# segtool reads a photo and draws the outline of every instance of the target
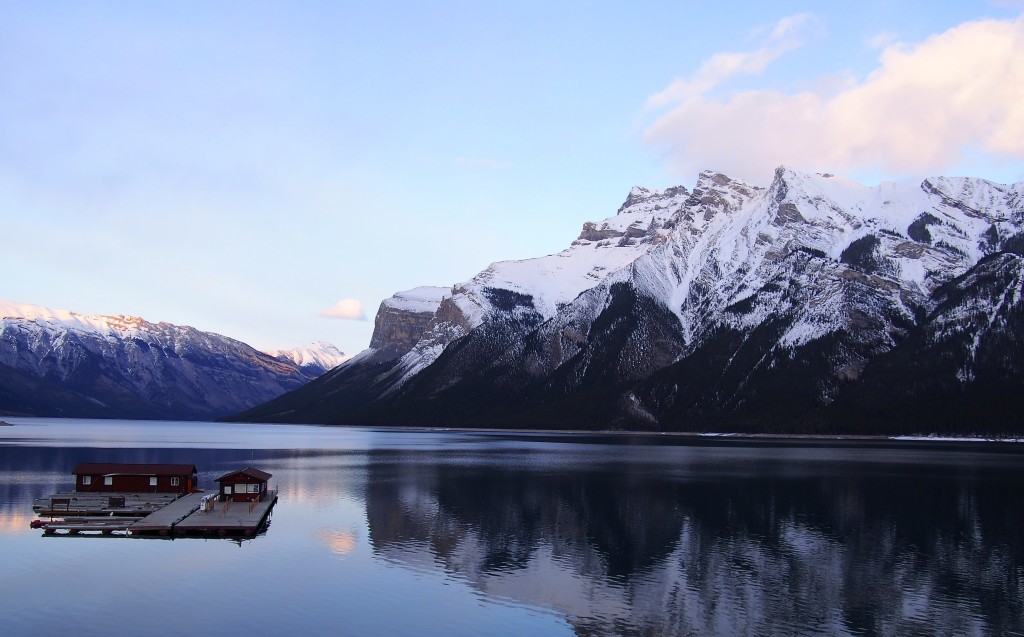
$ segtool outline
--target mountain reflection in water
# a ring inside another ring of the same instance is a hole
[[[568,616],[578,634],[628,633],[645,634],[998,634],[1024,626],[1021,485],[965,467],[844,462],[762,462],[756,472],[738,461],[735,470],[700,460],[677,472],[672,465],[634,461],[554,468],[480,462],[450,454],[441,462],[424,462],[415,453],[372,453],[365,497],[371,544],[379,556],[415,568],[440,567],[462,577],[487,594],[554,609]],[[949,471],[966,473],[951,481]]]
[[[110,635],[131,626],[132,634],[363,635],[807,635],[1024,635],[1024,444],[710,440],[667,437],[391,430],[180,423],[24,421],[0,435],[0,598],[8,603],[3,634]],[[218,540],[146,541],[52,539],[28,527],[32,502],[71,484],[70,470],[80,462],[195,463],[205,488],[224,472],[250,465],[269,471],[281,496],[268,534],[235,546]]]

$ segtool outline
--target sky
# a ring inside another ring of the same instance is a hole
[[[569,246],[585,221],[611,217],[634,185],[692,187],[700,170],[713,169],[755,184],[768,184],[776,166],[840,174],[868,185],[946,173],[1014,183],[1024,178],[1024,0],[804,2],[559,2],[388,2],[81,2],[0,2],[0,298],[87,314],[127,314],[228,335],[260,349],[289,348],[326,340],[352,355],[368,346],[379,302],[398,291],[424,285],[450,286],[469,279],[492,262],[548,255]]]

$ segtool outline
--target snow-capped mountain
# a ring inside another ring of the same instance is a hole
[[[909,407],[933,392],[928,370],[918,370],[915,380],[888,377],[881,369],[913,351],[938,352],[958,390],[937,392],[963,408],[938,414],[951,427],[996,420],[981,399],[996,377],[1024,390],[1019,358],[995,353],[1016,352],[1020,254],[1024,245],[1024,184],[1006,186],[978,179],[937,177],[918,183],[888,183],[871,188],[828,174],[808,174],[780,167],[768,188],[746,184],[714,172],[702,172],[692,192],[680,186],[663,191],[634,188],[614,217],[587,225],[569,248],[553,256],[494,264],[470,280],[433,296],[437,307],[427,319],[428,304],[420,307],[417,338],[397,346],[382,333],[382,313],[396,315],[394,300],[383,303],[371,348],[299,391],[251,412],[246,417],[332,422],[585,428],[802,430],[829,431],[852,419],[862,431],[901,427],[886,415],[890,400]],[[892,386],[917,388],[897,398]],[[988,358],[989,343],[1000,345]]]
[[[343,357],[334,347],[322,343],[308,349],[271,355],[224,336],[184,326],[151,322],[133,316],[92,316],[0,300],[0,413],[16,415],[188,419],[216,418],[237,412],[296,388],[341,362]]]
[[[267,354],[283,362],[291,363],[302,369],[310,376],[318,376],[351,358],[343,353],[333,344],[317,341],[308,346],[284,350],[267,350]]]

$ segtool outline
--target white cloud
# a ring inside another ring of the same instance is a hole
[[[711,57],[689,80],[678,80],[648,101],[670,107],[644,132],[646,141],[666,150],[671,170],[688,175],[706,167],[762,182],[779,163],[809,170],[877,170],[900,174],[940,171],[955,164],[965,151],[988,153],[995,156],[1024,158],[1024,21],[1023,17],[1011,21],[987,20],[966,23],[914,45],[890,44],[881,51],[877,67],[862,81],[852,82],[835,91],[813,90],[798,92],[739,90],[720,98],[709,94]],[[766,68],[752,62],[746,68]],[[767,56],[768,62],[776,60],[777,54]],[[690,90],[677,90],[680,82]]]
[[[320,313],[319,316],[326,318],[365,321],[367,318],[361,301],[349,298],[339,300],[336,304]]]

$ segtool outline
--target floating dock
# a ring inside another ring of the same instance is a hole
[[[248,537],[256,535],[258,530],[266,527],[271,511],[277,500],[277,491],[267,491],[263,499],[249,502],[223,501],[210,501],[208,507],[201,508],[179,522],[174,526],[175,536],[215,536]]]
[[[277,501],[277,491],[265,491],[261,499],[250,502],[219,501],[200,491],[179,497],[172,494],[103,494],[101,498],[92,494],[59,494],[36,501],[34,508],[40,517],[51,517],[50,521],[38,520],[32,525],[42,529],[45,535],[116,534],[132,537],[254,537],[268,526],[271,512]],[[110,506],[110,499],[114,498],[114,505],[122,504],[122,495],[126,498],[121,506]]]
[[[251,467],[231,471],[215,479],[219,486],[217,491],[209,494],[197,489],[197,469],[191,464],[113,463],[80,463],[74,468],[75,491],[58,493],[34,501],[33,508],[39,517],[30,526],[43,529],[44,535],[112,535],[116,533],[128,537],[253,537],[267,528],[271,511],[279,498],[277,491],[268,488],[270,473]]]
[[[60,492],[47,497],[34,500],[33,509],[40,517],[119,517],[140,519],[166,506],[178,498],[178,494],[172,493],[69,492]]]
[[[127,529],[130,535],[151,534],[165,536],[173,535],[176,525],[199,509],[204,493],[200,492],[195,492],[179,498],[160,509],[133,523]]]

